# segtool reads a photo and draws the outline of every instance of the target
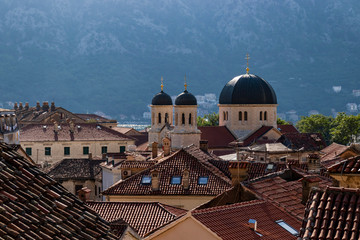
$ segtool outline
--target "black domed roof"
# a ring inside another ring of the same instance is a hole
[[[219,103],[222,104],[277,104],[277,98],[275,93],[273,89],[269,83],[260,77],[255,75],[249,74],[244,74],[234,78],[225,85],[220,95]]]
[[[197,101],[194,95],[193,95],[186,90],[185,91],[178,95],[175,101],[175,105],[197,105]]]
[[[152,105],[172,105],[172,101],[171,97],[167,94],[164,92],[162,91],[160,92],[153,97],[152,101]]]

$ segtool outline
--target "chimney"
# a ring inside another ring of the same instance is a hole
[[[186,169],[183,171],[182,178],[182,184],[184,189],[187,190],[188,190],[190,186],[189,171],[190,170]]]
[[[307,201],[312,187],[318,187],[321,180],[319,177],[315,176],[306,176],[299,180],[300,181],[302,182],[302,204],[306,204]]]
[[[247,179],[248,175],[248,171],[250,164],[247,162],[242,162],[238,161],[236,162],[230,162],[229,165],[229,170],[231,174],[232,185],[235,186],[239,184],[246,179]]]
[[[18,106],[16,101],[14,104],[14,110],[17,111],[18,110]]]
[[[25,110],[28,110],[29,108],[29,103],[27,101],[25,104]]]
[[[55,111],[55,103],[53,102],[51,102],[51,111]]]
[[[151,185],[152,191],[156,191],[159,190],[160,181],[159,180],[159,171],[155,169],[150,172],[151,178]]]
[[[83,189],[78,190],[77,195],[78,193],[78,198],[84,202],[89,201],[90,197],[91,190],[89,188],[85,187],[81,188]]]
[[[70,128],[70,132],[72,132],[73,133],[75,129],[75,125],[73,121],[70,121],[69,124]]]
[[[171,144],[171,140],[169,138],[165,137],[162,141],[164,153],[164,156],[166,156],[170,155]]]
[[[57,133],[59,129],[59,126],[57,122],[55,120],[54,123],[54,132]]]
[[[254,231],[257,231],[257,221],[254,219],[249,219],[248,223],[250,228]]]
[[[157,157],[158,153],[158,143],[157,142],[153,142],[152,145],[152,158],[155,159]]]
[[[208,152],[208,140],[200,140],[200,149],[205,152]]]
[[[22,110],[23,108],[23,106],[22,102],[19,102],[19,110]]]
[[[17,126],[17,122],[16,115],[15,114],[11,114],[11,125],[13,128],[14,130]]]
[[[43,103],[42,110],[47,111],[49,110],[49,106],[48,102],[44,101]]]
[[[38,101],[36,104],[36,110],[39,111],[40,111],[40,103]]]

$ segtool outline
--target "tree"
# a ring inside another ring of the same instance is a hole
[[[197,121],[197,125],[200,126],[218,126],[219,124],[219,114],[215,113],[207,114],[206,114],[202,117],[198,116]]]
[[[280,118],[277,118],[277,125],[291,125],[291,123],[287,121]]]
[[[331,132],[332,125],[334,121],[334,118],[330,116],[325,116],[321,114],[316,114],[308,117],[304,116],[301,117],[301,118],[296,125],[297,128],[300,132],[305,133],[321,133],[325,140],[328,145],[332,140],[330,130]]]
[[[343,112],[338,114],[334,121],[333,126],[331,130],[332,140],[337,143],[344,144],[344,145],[348,144],[353,141],[353,136],[357,137],[360,133],[360,115],[355,116],[353,115],[347,115]]]

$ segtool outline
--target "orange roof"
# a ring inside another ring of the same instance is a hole
[[[228,129],[226,126],[204,126],[202,127],[198,127],[198,128],[201,132],[201,140],[208,140],[208,146],[210,149],[219,148],[228,148],[230,143],[237,139],[236,138]]]

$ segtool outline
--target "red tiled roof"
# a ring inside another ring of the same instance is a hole
[[[268,126],[263,126],[248,136],[243,140],[243,146],[248,146],[255,142],[262,136],[272,129],[274,127]]]
[[[254,200],[251,201],[216,207],[192,211],[192,216],[195,218],[224,240],[235,240],[274,239],[284,240],[289,239],[295,239],[297,238],[275,222],[281,219],[296,230],[300,228],[300,221],[291,216],[270,203],[262,200]],[[257,221],[257,230],[256,232],[251,229],[248,224],[249,219],[253,219]],[[256,234],[259,233],[264,236]]]
[[[329,167],[328,170],[330,173],[345,174],[360,174],[360,156],[356,156],[340,162],[336,164]]]
[[[101,160],[79,159],[64,159],[58,163],[48,171],[48,175],[53,178],[57,180],[95,180],[95,176],[101,175],[101,169],[100,164],[106,160]]]
[[[75,124],[74,131],[71,133],[69,124],[59,124],[60,128],[56,134],[54,131],[54,124],[30,124],[20,129],[21,139],[22,142],[31,141],[95,141],[99,141],[106,140],[110,141],[129,140],[133,140],[132,138],[111,129],[97,124]]]
[[[103,218],[108,222],[112,222],[117,221],[121,219],[131,226],[142,237],[153,230],[173,220],[179,216],[186,213],[187,211],[182,209],[173,207],[163,204],[156,202],[91,202],[86,203],[99,214]]]
[[[109,119],[98,115],[96,114],[90,114],[76,113],[75,115],[79,117],[80,118],[84,119],[85,121],[92,120],[96,120],[98,122],[116,122],[116,120]]]
[[[228,129],[226,126],[204,126],[202,127],[198,127],[198,128],[201,132],[201,140],[208,140],[208,145],[209,149],[220,148],[228,148],[230,143],[237,139],[236,138]]]
[[[320,160],[322,164],[327,164],[328,161],[331,161],[338,157],[336,156],[338,155],[348,148],[348,146],[343,145],[335,143],[333,143],[320,151],[325,154],[323,155],[322,155]]]
[[[105,195],[210,195],[214,196],[231,187],[231,180],[219,169],[209,161],[214,159],[212,156],[193,146],[191,146],[180,150],[171,155],[161,162],[114,185],[102,193]],[[143,185],[141,182],[143,176],[149,176],[151,171],[155,169],[159,171],[159,182],[160,180],[159,190],[153,192],[150,185]],[[182,176],[184,170],[188,169],[190,173],[190,185],[189,189],[184,189],[182,185],[183,184],[177,185],[170,184],[172,176]],[[208,183],[205,185],[198,185],[198,178],[201,176],[208,176]]]
[[[250,189],[261,195],[263,198],[267,199],[278,206],[282,207],[283,209],[299,219],[302,219],[304,212],[304,205],[301,203],[302,199],[302,183],[298,181],[298,178],[287,180],[283,179],[280,174],[275,174],[271,175],[267,175],[262,178],[255,179],[245,184]],[[328,185],[332,185],[331,180],[317,175],[321,181],[319,184],[320,187],[324,188]],[[304,174],[303,177],[309,176],[310,175]],[[297,172],[298,175],[301,172]]]
[[[299,149],[303,149],[303,151],[317,151],[327,146],[321,134],[319,133],[284,133],[277,142],[281,142],[282,143],[289,148],[298,150]]]
[[[109,224],[100,218],[98,214],[69,192],[65,188],[15,152],[5,144],[0,144],[1,149],[0,166],[0,231],[1,238],[6,239],[115,239],[115,236],[109,233],[110,229]]]
[[[351,240],[360,238],[360,189],[352,189],[331,187],[325,190],[315,189],[311,191],[309,199],[307,203],[299,239],[338,239]]]
[[[278,130],[283,134],[286,133],[299,133],[299,131],[294,127],[296,126],[290,125],[277,125]]]

